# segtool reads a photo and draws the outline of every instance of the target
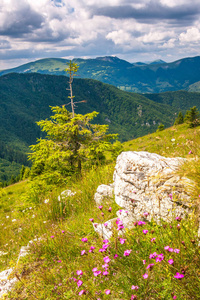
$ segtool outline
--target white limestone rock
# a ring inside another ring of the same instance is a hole
[[[15,277],[11,279],[9,279],[9,277],[13,271],[13,268],[11,268],[6,270],[5,270],[0,273],[0,298],[7,294],[12,288],[16,282],[17,280],[17,278]]]
[[[104,199],[110,197],[108,198],[112,198],[114,194],[114,188],[112,186],[103,184],[99,186],[98,185],[97,191],[94,196],[94,199],[97,205],[98,205],[102,204]]]
[[[163,220],[170,221],[174,215],[185,215],[189,210],[191,205],[190,200],[189,189],[193,183],[188,178],[181,178],[174,173],[185,160],[182,158],[166,158],[153,153],[143,152],[130,152],[123,152],[118,156],[114,174],[114,188],[115,200],[118,205],[127,210],[134,220],[140,220],[144,212],[148,212],[149,216],[146,218],[150,220],[153,216],[158,222],[162,217]]]
[[[194,183],[187,178],[176,175],[176,172],[180,166],[185,160],[184,158],[166,158],[157,154],[145,152],[123,152],[118,156],[113,177],[114,181],[114,194],[116,202],[122,209],[117,212],[117,215],[122,222],[125,228],[132,228],[135,222],[140,220],[145,221],[150,221],[152,217],[159,223],[161,218],[166,221],[170,221],[177,216],[184,217],[193,207],[190,196],[190,190]],[[102,203],[104,197],[111,197],[113,192],[109,186],[104,185],[100,185],[95,195],[95,200],[98,205]],[[112,226],[104,229],[104,224],[97,224],[95,230],[105,238],[106,234],[108,239],[112,234]],[[198,233],[200,237],[200,228]],[[143,215],[145,211],[147,215]]]

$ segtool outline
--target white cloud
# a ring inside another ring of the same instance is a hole
[[[194,27],[187,29],[187,31],[180,34],[179,39],[181,43],[187,43],[191,42],[198,43],[200,40],[200,30],[198,28]]]
[[[138,40],[143,42],[144,43],[156,43],[162,41],[168,37],[171,37],[175,34],[171,31],[164,32],[162,31],[157,31],[156,29],[153,31],[149,32],[149,33],[144,35],[144,36],[139,37]]]
[[[173,39],[170,39],[163,44],[158,46],[159,48],[170,49],[175,48],[175,45],[176,39],[172,38]]]
[[[200,34],[198,20],[200,13],[200,4],[199,0],[193,0],[192,7],[186,0],[92,0],[0,0],[0,58],[5,59],[12,59],[12,64],[14,57],[25,60],[48,56],[74,56],[91,57],[107,55],[116,55],[124,59],[139,60],[145,59],[147,56],[150,61],[149,56],[164,59],[170,55],[172,59],[179,54],[180,58],[191,53],[197,53],[200,40]],[[190,50],[190,43],[193,43],[193,48]],[[186,49],[184,54],[183,46]]]
[[[122,45],[124,45],[128,43],[126,42],[130,43],[131,39],[131,35],[127,32],[126,32],[123,30],[119,30],[117,31],[113,31],[109,33],[106,35],[106,39],[111,39],[117,46],[117,44]]]

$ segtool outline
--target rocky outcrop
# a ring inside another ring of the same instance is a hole
[[[193,183],[188,179],[176,175],[176,172],[185,159],[181,158],[166,158],[154,153],[142,152],[123,152],[118,156],[114,174],[114,188],[115,200],[118,205],[128,210],[130,214],[132,214],[136,220],[140,219],[144,212],[148,212],[147,220],[152,217],[157,220],[161,218],[166,221],[170,221],[174,215],[180,216],[185,214],[191,206],[189,192]]]
[[[178,216],[184,216],[188,213],[192,206],[190,199],[190,190],[193,184],[193,182],[187,178],[181,177],[176,174],[176,172],[185,159],[181,158],[166,158],[157,154],[145,152],[123,152],[118,156],[115,168],[114,177],[114,194],[116,203],[124,209],[118,212],[118,217],[124,222],[124,226],[129,228],[132,227],[134,222],[142,219],[151,220],[152,216],[158,223],[162,219],[166,221],[169,221]]]
[[[94,199],[97,204],[98,205],[102,204],[104,199],[108,197],[110,198],[114,196],[114,189],[112,185],[107,185],[104,184],[100,185],[97,189],[97,191],[94,196]]]
[[[15,268],[10,268],[1,272],[0,273],[0,299],[6,295],[13,287],[17,281],[17,279],[13,274]],[[22,246],[19,253],[16,265],[17,266],[21,258],[25,256],[29,253],[30,245],[37,241],[39,241],[42,239],[38,238],[35,239],[28,242],[27,246]]]

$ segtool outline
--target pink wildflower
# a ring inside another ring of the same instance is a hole
[[[79,295],[81,295],[86,294],[86,290],[81,290],[79,293]]]
[[[114,256],[115,260],[118,256],[116,253]]]
[[[109,274],[107,270],[105,270],[102,274],[106,276],[107,275]]]
[[[179,253],[180,251],[180,249],[174,249],[174,251],[173,249],[174,253]]]
[[[153,264],[149,264],[146,269],[150,269],[151,270],[153,268],[154,264],[152,263]]]
[[[105,292],[108,296],[111,292],[108,288]]]
[[[173,259],[169,259],[168,262],[170,265],[173,265],[174,262]]]
[[[140,226],[142,226],[146,224],[146,223],[142,221],[138,221],[138,223],[136,223]]]
[[[148,212],[144,212],[143,214],[146,218],[149,214]]]
[[[108,210],[110,213],[112,209],[112,207],[109,207]]]
[[[101,271],[96,271],[92,273],[94,274],[92,275],[97,276],[101,274]]]
[[[146,264],[146,260],[143,260],[143,264]]]
[[[119,218],[118,218],[116,222],[116,223],[118,226],[117,230],[120,230],[124,228],[123,223]]]
[[[106,250],[109,246],[109,244],[105,244],[101,247]]]
[[[136,295],[132,295],[131,298],[131,300],[136,300],[137,298],[137,296]]]
[[[81,252],[81,256],[82,255],[86,254],[86,250],[82,250]]]
[[[123,244],[125,243],[126,239],[120,238],[120,243]]]
[[[96,247],[92,246],[91,247],[89,251],[91,254],[95,248]]]
[[[82,270],[77,270],[76,274],[77,272],[77,275],[82,275],[83,274]]]
[[[149,255],[150,260],[151,259],[155,259],[158,254],[155,252]]]
[[[103,258],[103,259],[105,263],[109,263],[110,262],[110,258],[107,256]]]
[[[87,242],[89,240],[86,238],[82,238],[83,243],[84,242]]]
[[[101,267],[106,269],[110,266],[108,264],[104,264],[105,265],[101,265],[103,266]]]
[[[107,250],[102,248],[101,248],[100,247],[99,252],[105,252]]]
[[[177,296],[175,295],[174,294],[173,299],[177,299]]]
[[[143,233],[146,234],[148,233],[148,230],[143,230]]]
[[[88,219],[92,222],[94,222],[94,218],[92,218]]]
[[[180,279],[184,278],[184,275],[177,272],[175,276],[174,274],[174,278]]]
[[[104,244],[106,245],[102,245],[104,246],[102,247],[105,252],[106,250],[109,246],[108,244]]]
[[[103,243],[109,243],[109,240],[105,239],[104,241],[103,239]]]
[[[152,238],[151,241],[151,242],[155,242],[156,238]]]
[[[132,250],[125,250],[124,252],[124,256],[129,256]]]
[[[84,283],[80,280],[78,280],[77,283],[78,287],[79,287]]]
[[[142,275],[144,279],[147,279],[148,278],[148,274],[146,273],[143,275]]]
[[[134,284],[131,288],[131,289],[136,290],[140,289],[139,288],[138,286],[134,286]]]
[[[159,254],[156,258],[156,262],[162,262],[160,261],[164,260],[164,255],[163,254]]]
[[[94,272],[96,272],[98,269],[96,267],[91,270]]]
[[[102,210],[103,206],[101,204],[98,208],[101,210]]]
[[[167,252],[170,247],[169,246],[165,246],[164,249],[164,251],[165,249]]]

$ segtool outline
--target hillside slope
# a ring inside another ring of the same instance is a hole
[[[49,117],[51,113],[50,106],[62,105],[69,103],[68,95],[69,95],[67,78],[63,76],[43,75],[34,73],[32,74],[22,74],[12,73],[0,77],[0,160],[0,181],[9,179],[6,174],[11,174],[10,165],[12,165],[14,174],[16,175],[22,164],[27,165],[26,154],[29,150],[29,144],[35,144],[37,139],[41,136],[41,131],[35,122]],[[173,114],[171,108],[165,105],[155,103],[141,95],[129,93],[121,91],[115,87],[97,81],[86,79],[75,79],[73,85],[73,89],[76,101],[86,100],[86,103],[79,103],[75,112],[83,114],[94,111],[100,112],[94,123],[108,124],[111,133],[119,133],[119,139],[123,141],[155,131],[159,122],[163,122],[167,128],[173,123]],[[70,104],[66,107],[70,110]],[[12,163],[16,161],[17,165]]]
[[[81,78],[89,78],[99,80],[105,83],[111,84],[116,86],[123,90],[141,93],[156,93],[168,91],[174,91],[183,89],[188,90],[189,86],[200,80],[200,56],[181,59],[171,63],[167,63],[160,61],[149,64],[133,64],[116,57],[107,57],[98,57],[95,59],[83,59],[77,58],[72,61],[75,62],[79,65],[79,71],[78,73]],[[66,64],[69,60],[57,58],[46,58],[48,59],[43,59],[20,66],[12,69],[0,71],[0,75],[2,75],[13,72],[24,73],[28,73],[35,72],[44,74],[65,75]]]
[[[175,91],[173,92],[167,92],[155,94],[145,94],[145,97],[157,103],[168,105],[174,108],[175,110],[184,112],[184,113],[191,107],[196,106],[200,111],[200,93],[198,92],[179,91]]]
[[[36,138],[40,136],[40,128],[34,123],[49,116],[51,111],[49,106],[61,105],[69,103],[67,87],[68,87],[68,80],[63,76],[58,76],[35,74],[16,74],[12,73],[0,77],[0,103],[1,107],[0,116],[0,139],[7,144],[12,144],[14,140],[20,149],[36,142]],[[76,113],[84,114],[96,110],[99,114],[95,121],[96,122],[109,124],[111,132],[119,133],[121,141],[126,140],[152,132],[157,128],[159,122],[163,122],[168,127],[172,124],[173,120],[172,111],[169,106],[153,102],[141,95],[122,91],[114,87],[97,81],[85,79],[75,79],[73,85],[73,90],[75,97],[75,101],[86,100],[86,103],[79,103],[76,109]],[[70,105],[66,107],[70,110]]]
[[[36,73],[22,74],[12,73],[0,77],[0,159],[2,159],[0,166],[0,179],[5,178],[6,169],[10,172],[10,165],[13,161],[16,162],[19,169],[22,164],[27,165],[26,154],[29,150],[29,144],[35,144],[37,139],[41,136],[41,131],[35,122],[49,117],[51,113],[50,106],[62,105],[69,103],[68,94],[68,80],[65,76],[45,75]],[[176,114],[181,110],[184,112],[192,106],[196,105],[200,109],[200,93],[191,93],[184,91],[170,92],[159,94],[153,94],[141,95],[122,91],[113,86],[95,80],[87,79],[75,79],[73,85],[73,90],[76,102],[86,100],[86,102],[77,104],[75,112],[83,114],[94,111],[100,112],[98,116],[93,122],[97,123],[109,125],[109,133],[119,133],[119,137],[120,141],[126,141],[156,131],[159,123],[163,123],[167,128],[173,124]],[[70,110],[70,105],[65,106]],[[16,173],[16,164],[15,166],[15,175]]]

